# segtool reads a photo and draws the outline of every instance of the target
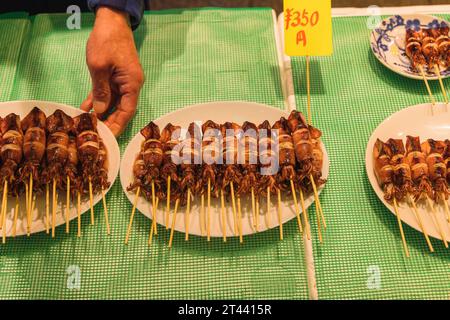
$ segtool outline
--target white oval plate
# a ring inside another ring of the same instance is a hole
[[[420,136],[421,140],[432,138],[438,140],[444,140],[450,138],[450,110],[443,104],[438,104],[432,109],[431,104],[420,104],[403,109],[397,112],[386,119],[376,128],[369,140],[366,150],[366,171],[371,185],[378,197],[389,210],[395,215],[394,207],[384,200],[384,194],[377,181],[373,169],[373,147],[377,138],[385,141],[391,138],[403,139],[406,143],[406,135]],[[428,235],[441,240],[441,237],[436,226],[433,222],[432,217],[424,203],[418,203],[418,208]],[[412,210],[405,202],[399,204],[399,213],[403,222],[422,232]],[[437,210],[438,220],[442,227],[446,240],[450,242],[450,229],[445,217],[444,205],[440,204],[435,206]]]
[[[444,20],[435,16],[418,14],[412,15],[397,15],[384,19],[372,32],[370,38],[370,43],[372,51],[379,61],[388,68],[393,71],[406,77],[419,80],[423,79],[420,73],[411,67],[409,59],[405,53],[405,42],[406,26],[419,27],[423,28],[444,22],[449,23]],[[434,72],[430,72],[425,68],[426,77],[430,80],[437,80],[438,78]],[[450,67],[443,71],[441,67],[441,77],[446,78],[450,76]]]
[[[83,113],[81,110],[67,105],[53,102],[43,101],[25,100],[27,101],[18,101],[4,102],[0,103],[0,116],[3,117],[10,113],[16,113],[23,119],[35,106],[39,107],[47,116],[51,115],[56,109],[60,109],[69,115],[73,117]],[[120,159],[120,152],[117,141],[112,133],[104,123],[100,121],[98,123],[98,131],[106,146],[108,153],[108,160],[109,166],[108,175],[108,179],[112,186],[118,174]],[[35,209],[32,213],[33,220],[30,232],[32,234],[44,231],[46,228],[45,194],[36,197],[36,205]],[[21,196],[19,203],[19,216],[16,227],[16,235],[18,236],[27,234],[27,224],[25,210],[25,197]],[[58,195],[58,207],[55,226],[58,226],[66,223],[65,217],[66,203],[66,197],[64,192]],[[6,227],[6,236],[12,236],[15,201],[15,197],[8,197],[8,201]],[[81,212],[84,213],[90,209],[89,198],[83,198],[81,204]],[[77,217],[76,202],[70,204],[70,210],[69,221]],[[94,205],[102,199],[101,194],[96,194],[94,197]],[[4,230],[0,230],[1,235]]]
[[[183,128],[187,128],[192,121],[205,121],[210,119],[218,123],[223,123],[227,121],[231,121],[241,124],[248,119],[258,124],[267,119],[271,124],[283,116],[289,116],[286,112],[266,105],[248,102],[211,102],[189,106],[161,117],[153,121],[162,129],[170,122]],[[120,176],[122,187],[129,200],[133,204],[136,193],[128,192],[127,188],[133,180],[133,164],[136,156],[139,152],[143,137],[139,132],[130,142],[125,151],[121,162]],[[210,231],[212,237],[222,237],[222,228],[220,210],[220,202],[215,199],[211,199],[211,227]],[[252,225],[251,202],[244,196],[241,200],[242,212],[242,234],[247,235],[256,233]],[[265,219],[266,207],[265,202],[261,201],[260,205],[259,232],[279,226],[276,208],[276,202],[272,201],[270,216],[270,227],[266,226]],[[200,221],[200,208],[199,199],[195,199],[191,210],[189,226],[189,234],[201,236]],[[282,210],[282,222],[285,223],[296,216],[292,198],[283,195]],[[231,203],[227,201],[226,206],[227,220],[226,233],[228,237],[235,236],[233,229],[234,223]],[[137,203],[137,209],[150,219],[151,217],[150,209],[151,203],[140,196]],[[178,216],[176,221],[175,230],[185,232],[184,214],[185,206],[178,211]],[[158,207],[156,219],[159,224],[166,225],[164,220],[166,203],[164,200]],[[324,154],[323,171],[323,177],[327,179],[329,171],[329,159],[323,143],[322,145]],[[307,208],[313,203],[314,197],[310,193],[305,199]],[[172,212],[169,220],[172,221]]]

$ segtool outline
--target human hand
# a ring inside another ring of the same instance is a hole
[[[81,106],[81,110],[88,111],[93,109],[100,119],[106,118],[105,123],[116,136],[121,134],[135,113],[140,91],[144,81],[144,76],[135,45],[131,28],[128,23],[128,18],[127,14],[108,7],[98,7],[94,27],[87,42],[86,53],[86,60],[92,80],[92,90]]]

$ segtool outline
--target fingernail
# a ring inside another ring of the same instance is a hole
[[[93,107],[95,112],[101,114],[105,112],[107,108],[107,104],[101,101],[93,101]]]

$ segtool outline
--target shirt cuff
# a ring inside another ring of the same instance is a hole
[[[131,26],[133,30],[137,28],[141,21],[143,16],[144,8],[144,0],[88,0],[87,3],[90,10],[95,11],[100,6],[105,6],[109,7],[125,12],[130,16],[130,20]]]

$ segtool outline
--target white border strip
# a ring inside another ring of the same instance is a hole
[[[407,14],[416,14],[414,13],[429,14],[450,13],[450,5],[428,5],[424,6],[412,6],[390,7],[379,7],[380,13],[382,15]],[[368,8],[363,8],[348,7],[344,8],[332,8],[332,17],[353,16],[370,16],[372,12],[368,12]]]
[[[277,50],[279,63],[283,94],[285,98],[285,105],[288,111],[289,112],[296,109],[294,90],[294,86],[291,67],[290,58],[284,54],[284,44],[283,21],[282,17],[277,21],[276,13],[273,11],[275,34],[275,39]],[[304,251],[308,285],[309,298],[312,300],[318,300],[318,294],[315,271],[315,266],[314,262],[312,240],[307,238],[305,230],[303,236]]]

